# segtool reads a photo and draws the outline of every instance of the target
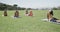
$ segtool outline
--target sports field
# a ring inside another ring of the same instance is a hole
[[[15,19],[10,16],[13,16],[15,11],[6,11],[8,12],[8,16],[7,17],[1,16],[3,15],[3,11],[0,11],[0,32],[60,32],[60,25],[55,23],[50,22],[46,21],[48,22],[41,20],[45,18],[46,18],[47,10],[33,10],[34,17],[26,16],[25,15],[25,11],[21,11],[23,10],[19,11],[21,13],[19,13],[21,18],[17,18]],[[54,17],[58,18],[59,20],[60,18],[60,10],[54,10]]]

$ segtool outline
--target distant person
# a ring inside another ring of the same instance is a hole
[[[5,8],[4,12],[4,16],[7,16],[7,10]]]
[[[29,15],[29,16],[33,16],[33,13],[31,9]]]
[[[14,17],[19,17],[19,12],[17,10],[14,14]]]
[[[26,11],[25,16],[28,16],[28,10],[26,8]]]

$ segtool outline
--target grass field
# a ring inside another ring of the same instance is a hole
[[[46,22],[42,20],[40,20],[46,18],[46,15],[47,11],[43,10],[44,11],[40,10],[42,11],[39,10],[35,11],[37,10],[33,11],[34,17],[26,16],[24,15],[25,11],[19,11],[20,13],[21,18],[17,18],[15,19],[10,16],[13,16],[15,11],[8,11],[8,16],[6,17],[2,16],[3,12],[4,11],[0,11],[0,32],[60,32],[60,25],[59,25],[55,23],[50,22]],[[54,13],[54,17],[55,17],[59,19],[60,19],[60,11],[59,10],[55,10]]]

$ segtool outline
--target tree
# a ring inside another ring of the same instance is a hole
[[[53,9],[54,10],[58,10],[55,6]]]
[[[14,6],[2,3],[0,3],[0,11],[3,11],[4,9],[13,10],[25,10],[27,8],[21,7],[17,7],[17,4],[12,5]]]
[[[7,5],[6,4],[0,3],[0,10],[2,10],[7,9]]]
[[[60,10],[60,6],[59,5],[58,10]]]
[[[29,10],[31,10],[31,8],[26,8]]]
[[[14,10],[17,10],[17,4],[14,4],[13,6]]]

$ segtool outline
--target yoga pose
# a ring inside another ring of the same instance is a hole
[[[25,16],[28,16],[28,10],[26,8],[26,11]]]
[[[14,15],[14,17],[19,17],[19,12],[17,10]]]
[[[29,16],[33,16],[33,13],[31,9],[29,15]]]
[[[53,10],[49,10],[47,14],[47,19],[50,20],[53,16]]]
[[[54,17],[53,16],[53,11],[52,10],[47,13],[47,17],[48,21],[56,22],[60,23],[60,20]]]
[[[4,16],[7,16],[7,10],[4,11]]]

